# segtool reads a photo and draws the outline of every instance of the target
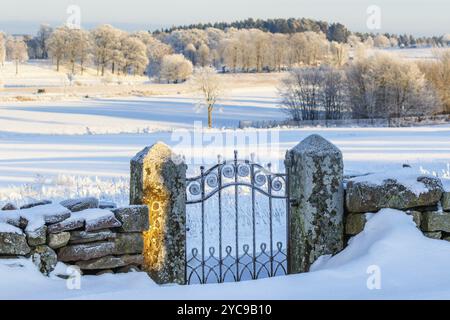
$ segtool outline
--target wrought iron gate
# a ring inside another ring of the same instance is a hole
[[[201,215],[195,217],[200,225],[195,236],[199,236],[198,245],[192,248],[186,247],[186,263],[185,276],[187,284],[216,282],[237,281],[287,274],[288,252],[288,226],[290,206],[287,173],[273,173],[270,163],[265,168],[261,165],[249,160],[239,160],[237,150],[232,161],[223,161],[219,159],[218,164],[206,170],[201,166],[199,176],[187,179],[187,196],[186,205],[191,206],[196,206],[198,210],[188,210],[194,215]],[[217,219],[212,219],[217,225],[217,237],[216,245],[207,247],[206,220],[211,212],[206,207],[206,201],[213,198],[217,199]],[[243,188],[250,191],[248,195],[250,203],[244,203],[249,209],[249,233],[246,240],[241,238],[240,229],[240,206],[244,204],[240,202],[239,196]],[[285,234],[284,241],[274,241],[274,201],[286,202],[276,208],[284,207],[285,213],[284,230]],[[267,220],[268,228],[263,224],[267,231],[258,232],[258,237],[268,239],[263,242],[257,242],[257,219],[259,215],[256,198],[261,196],[268,200],[267,208],[268,214]],[[225,208],[234,212],[233,216],[224,217],[224,201],[224,197],[231,195],[233,204]],[[232,231],[228,230],[224,231],[224,224],[234,224]],[[191,230],[186,226],[186,236],[188,243]],[[224,243],[224,234],[228,240],[228,245]]]

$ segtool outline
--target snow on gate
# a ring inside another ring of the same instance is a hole
[[[199,176],[187,179],[186,264],[186,284],[205,283],[218,283],[271,277],[287,274],[288,252],[288,223],[290,207],[288,184],[288,173],[272,173],[270,163],[265,167],[252,161],[239,159],[236,150],[232,161],[222,161],[208,169],[201,167]]]

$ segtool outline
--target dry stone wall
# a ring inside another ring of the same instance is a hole
[[[94,198],[67,199],[59,203],[53,203],[49,201],[42,201],[28,204],[18,209],[12,204],[5,205],[0,212],[0,259],[23,257],[31,258],[41,272],[47,275],[54,270],[57,262],[78,266],[84,274],[96,274],[108,272],[126,272],[140,269],[143,263],[143,232],[149,230],[148,206],[130,206],[117,209],[113,203],[103,203]]]
[[[345,200],[346,204],[345,231],[347,238],[363,231],[366,221],[366,213],[375,213],[384,208],[388,208],[400,210],[411,216],[419,229],[428,237],[435,239],[450,240],[450,190],[444,187],[442,180],[434,176],[417,174],[408,168],[404,168],[395,173],[375,174],[348,179],[346,183]]]

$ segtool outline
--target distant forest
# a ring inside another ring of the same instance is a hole
[[[229,28],[244,29],[258,29],[266,32],[287,34],[291,34],[308,31],[321,32],[326,35],[328,40],[343,43],[347,42],[348,36],[352,34],[359,36],[363,41],[370,37],[375,37],[376,33],[368,33],[352,32],[344,25],[340,23],[333,23],[305,18],[290,18],[286,19],[282,18],[272,19],[258,19],[248,18],[248,19],[232,22],[200,23],[181,26],[174,26],[170,28],[162,29],[153,32],[154,34],[165,33],[170,33],[176,30],[201,29],[216,28],[224,31]],[[446,44],[443,36],[439,35],[428,37],[421,37],[417,38],[412,35],[405,34],[400,35],[385,33],[384,35],[389,38],[393,37],[397,38],[400,46],[408,47],[416,45],[416,43],[441,46]]]

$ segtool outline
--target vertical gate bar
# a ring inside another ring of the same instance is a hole
[[[290,178],[290,166],[288,161],[286,164],[285,172],[286,176],[285,176],[286,208],[286,261],[287,267],[286,269],[288,274],[290,274],[290,254],[291,256],[290,247],[290,210],[291,206],[290,193]]]
[[[236,277],[237,281],[240,281],[239,270],[239,238],[238,240],[239,232],[239,228],[238,207],[238,173],[237,175],[238,167],[238,161],[237,159],[238,153],[236,149],[234,152],[234,169],[235,178],[234,176],[235,184],[235,207],[236,221],[235,228],[236,250],[236,273],[237,271]]]
[[[253,274],[251,278],[256,279],[256,226],[255,205],[255,189],[254,182],[255,184],[254,177],[254,165],[253,163],[249,166],[251,166],[251,176],[250,174],[252,189],[252,238],[253,242],[252,243],[253,247],[252,254]]]
[[[218,158],[218,165],[219,163],[218,170],[218,195],[219,217],[219,278],[219,283],[223,283],[223,269],[222,244],[222,208],[221,204],[222,198],[221,200],[222,180],[222,168],[221,159],[219,155]]]
[[[270,277],[274,277],[273,270],[273,261],[274,257],[273,252],[273,216],[272,195],[272,175],[269,175],[269,183],[268,187],[269,199],[269,227],[270,247]],[[268,166],[270,173],[271,171],[271,165],[269,162]]]
[[[188,223],[187,225],[188,220],[187,213],[188,212],[186,209],[186,216],[185,231],[184,229],[185,235],[185,245],[184,260],[185,264],[184,265],[185,269],[184,272],[184,279],[185,285],[189,285],[189,283],[187,275],[188,271],[187,272],[188,266],[188,253],[187,255],[188,247],[188,240],[187,242],[188,236]],[[187,192],[186,191],[185,205],[188,200]]]
[[[205,284],[205,232],[205,220],[204,222],[205,214],[205,207],[204,209],[205,203],[205,192],[204,169],[206,169],[202,166],[200,167],[201,173],[201,181],[202,195],[201,210],[202,230],[202,262],[201,260],[202,268],[202,284]]]

